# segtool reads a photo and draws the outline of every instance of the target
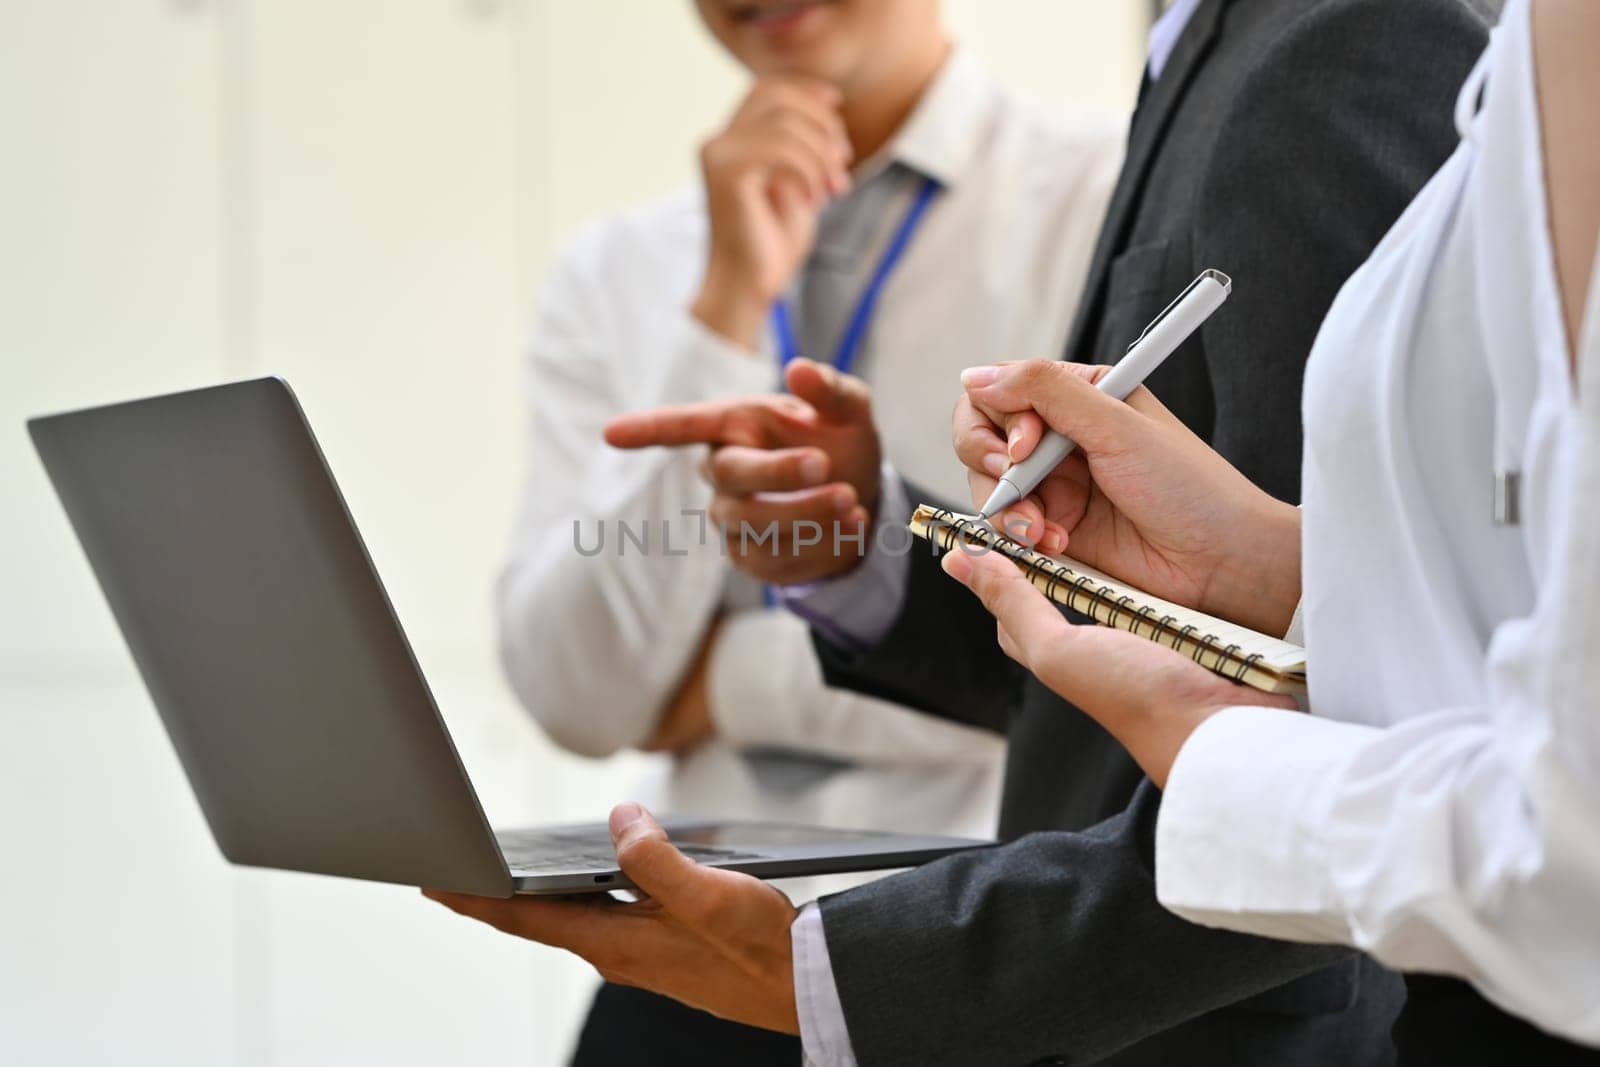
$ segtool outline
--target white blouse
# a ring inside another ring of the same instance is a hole
[[[1575,390],[1549,238],[1528,2],[1513,0],[1457,110],[1464,141],[1336,300],[1306,370],[1303,595],[1312,716],[1240,706],[1211,717],[1184,745],[1170,777],[1157,830],[1157,893],[1165,906],[1196,922],[1287,939],[1349,943],[1400,969],[1462,975],[1503,1008],[1569,1038],[1600,1044],[1600,282],[1594,291]],[[1495,521],[1496,472],[1520,474],[1519,522]]]

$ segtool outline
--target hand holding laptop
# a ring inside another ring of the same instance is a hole
[[[34,419],[28,427],[127,640],[223,855],[235,863],[464,891],[484,895],[602,893],[630,885],[615,863],[610,833],[600,824],[492,829],[311,429],[285,381],[259,379]],[[680,858],[770,878],[910,866],[981,843],[950,838],[705,818],[674,822]]]
[[[603,895],[572,899],[521,897],[503,899],[425,890],[426,895],[463,915],[482,921],[506,933],[570,951],[589,962],[608,981],[652,990],[727,1019],[792,1034],[799,1034],[794,993],[790,930],[798,911],[781,891],[751,876],[700,864],[675,848],[655,819],[638,805],[625,802],[612,811],[609,822],[619,868],[649,899],[631,905]]]

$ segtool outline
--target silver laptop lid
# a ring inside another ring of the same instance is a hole
[[[513,888],[505,863],[370,559],[288,383],[270,377],[31,420],[29,432],[103,590],[223,854],[235,863],[507,896]]]

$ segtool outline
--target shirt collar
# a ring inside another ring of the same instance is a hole
[[[1173,0],[1150,30],[1148,42],[1148,75],[1152,82],[1158,79],[1182,36],[1183,32],[1203,0]]]
[[[864,170],[871,172],[890,161],[900,163],[948,188],[956,183],[978,151],[986,129],[995,85],[974,56],[956,45],[912,112],[891,141]]]

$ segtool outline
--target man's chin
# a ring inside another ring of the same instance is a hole
[[[752,71],[758,76],[787,76],[813,79],[841,88],[849,81],[847,64],[827,41],[819,41],[808,47],[788,49],[763,56],[761,63],[750,64]]]

